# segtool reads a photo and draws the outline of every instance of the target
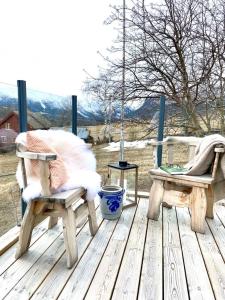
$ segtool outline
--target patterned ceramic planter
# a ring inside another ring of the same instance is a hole
[[[109,186],[103,186],[101,190],[98,194],[101,198],[100,205],[102,216],[105,220],[106,219],[110,220],[119,218],[121,214],[122,210],[122,203],[124,191],[120,186],[111,185]]]

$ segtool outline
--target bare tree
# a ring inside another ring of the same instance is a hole
[[[146,0],[133,0],[126,8],[126,91],[125,97],[126,101],[162,94],[166,95],[168,100],[180,107],[180,114],[188,132],[202,134],[206,131],[211,132],[213,121],[219,115],[221,131],[224,131],[224,92],[225,74],[224,70],[225,56],[225,3],[221,0],[162,0],[160,5],[152,4]],[[122,50],[122,34],[121,27],[123,16],[122,7],[114,7],[112,13],[107,22],[117,24],[118,30],[118,38],[111,50],[108,60],[109,67],[106,73],[110,73],[113,84],[116,88],[117,97],[120,98],[121,93],[120,76],[122,68],[121,56],[116,54]],[[107,99],[101,91],[102,100]],[[111,95],[116,92],[111,86]]]
[[[175,102],[181,107],[190,131],[200,133],[203,131],[198,116],[204,105],[201,96],[201,86],[205,85],[210,75],[215,64],[216,59],[214,45],[211,38],[211,22],[205,1],[191,0],[186,1],[180,0],[165,0],[163,5],[159,5],[143,6],[143,1],[136,1],[136,5],[131,9],[129,21],[131,36],[128,40],[133,40],[136,51],[135,57],[130,51],[130,66],[129,70],[136,79],[136,90],[146,91],[152,93],[160,93],[167,95],[167,98]]]
[[[104,117],[105,128],[104,137],[108,137],[108,141],[111,142],[112,136],[111,137],[112,123],[112,116],[116,109],[118,104],[118,100],[117,83],[120,81],[116,81],[113,77],[110,70],[99,74],[98,79],[91,76],[84,82],[83,92],[89,94],[94,101],[98,101],[98,106]]]
[[[219,0],[215,1],[213,7],[208,9],[210,15],[211,23],[211,29],[213,33],[211,37],[214,46],[215,56],[215,63],[211,73],[207,80],[207,84],[205,85],[205,89],[204,94],[206,94],[207,98],[212,100],[213,108],[213,119],[218,119],[220,123],[220,128],[222,133],[225,133],[225,109],[224,105],[225,97],[225,5],[224,1]]]

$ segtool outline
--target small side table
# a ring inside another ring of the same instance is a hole
[[[109,164],[108,165],[108,177],[111,181],[111,168],[114,169],[120,170],[120,185],[123,189],[124,187],[124,172],[128,170],[135,169],[135,188],[134,201],[130,199],[125,199],[130,203],[123,205],[123,208],[126,208],[137,205],[137,201],[138,183],[138,165],[134,164],[129,164],[129,163],[125,166],[120,166],[119,163],[111,163]]]

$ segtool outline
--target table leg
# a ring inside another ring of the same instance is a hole
[[[138,188],[138,168],[136,168],[135,179],[135,204],[137,204],[137,200]]]
[[[138,179],[138,170],[136,167],[135,178],[135,190],[134,199],[135,197],[134,201],[130,199],[124,199],[127,200],[128,204],[123,205],[123,209],[131,207],[137,205],[137,195],[138,189],[137,191]]]
[[[124,190],[124,170],[121,170],[120,181],[120,185]]]
[[[108,173],[107,178],[108,176],[107,180],[107,184],[111,185],[111,170],[108,166]]]

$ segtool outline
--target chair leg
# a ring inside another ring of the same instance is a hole
[[[164,190],[163,185],[163,181],[154,179],[153,184],[150,191],[149,200],[149,205],[147,217],[154,220],[158,220],[159,215],[160,211],[160,205],[163,199]]]
[[[95,235],[98,229],[98,226],[97,221],[95,208],[94,201],[87,201],[88,209],[88,213],[89,211],[88,216],[89,226],[92,237],[93,236]]]
[[[76,240],[76,227],[75,216],[71,206],[64,210],[63,217],[63,233],[67,256],[67,267],[70,268],[74,265],[78,258],[78,252]]]
[[[50,229],[54,227],[57,223],[58,221],[58,217],[54,217],[50,216],[48,224],[48,229]]]
[[[214,194],[211,186],[208,186],[210,187],[206,190],[207,204],[206,217],[213,219],[214,217],[213,209],[214,203]]]
[[[30,244],[32,232],[34,226],[35,220],[35,216],[34,212],[36,203],[34,201],[30,201],[27,206],[22,222],[20,232],[18,244],[15,256],[16,260],[17,259],[25,253],[28,249]]]
[[[205,231],[205,223],[204,225],[205,220],[207,205],[206,191],[204,188],[194,187],[193,187],[190,195],[191,207],[191,227],[193,231],[200,233],[204,233]]]

